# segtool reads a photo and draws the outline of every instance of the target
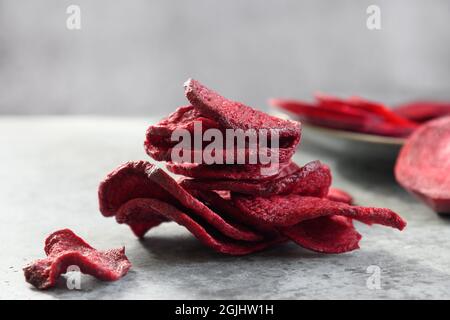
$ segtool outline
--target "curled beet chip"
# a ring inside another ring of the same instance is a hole
[[[238,148],[237,142],[234,142],[232,151],[224,140],[222,146],[219,150],[212,148],[211,156],[222,163],[239,164],[238,158],[245,157],[245,163],[251,163],[264,164],[258,155],[272,158],[276,157],[279,163],[288,162],[300,140],[301,129],[298,122],[279,119],[239,103],[224,98],[194,80],[188,80],[185,85],[185,94],[192,104],[192,106],[181,107],[168,117],[157,124],[149,127],[144,145],[147,153],[157,161],[175,161],[181,159],[185,162],[198,163],[205,163],[204,155],[205,149],[211,142],[201,139],[198,145],[193,142],[195,127],[201,125],[203,135],[207,129],[218,129],[226,138],[226,130],[231,129],[238,130],[247,135],[253,135],[257,140],[257,145],[250,149],[248,140],[244,146]],[[171,137],[174,132],[183,129],[190,133],[191,141],[189,148],[184,146],[174,149],[179,141],[172,141]],[[275,132],[279,136],[277,148],[272,147],[270,139]],[[267,132],[267,144],[261,144],[260,135]],[[174,150],[179,157],[178,159],[172,159]]]
[[[324,127],[385,136],[398,137],[406,137],[416,129],[417,125],[405,118],[403,118],[384,106],[380,104],[361,99],[357,97],[353,97],[347,100],[321,95],[317,95],[318,103],[316,104],[293,100],[277,99],[271,99],[270,103],[275,106],[288,111],[299,117],[303,122]]]
[[[186,130],[194,136],[194,123],[201,124],[202,134],[207,130],[213,128],[219,128],[219,125],[215,121],[202,116],[198,110],[192,106],[185,106],[180,107],[166,118],[162,120],[157,124],[149,127],[146,134],[146,140],[144,144],[146,150],[149,155],[156,160],[160,161],[169,160],[171,159],[172,148],[178,144],[178,141],[172,141],[172,135],[175,130]],[[192,157],[197,152],[201,152],[202,150],[196,150],[192,144],[191,149]]]
[[[266,196],[278,194],[287,194],[291,193],[322,197],[326,196],[331,182],[331,174],[329,168],[319,161],[313,161],[300,168],[296,164],[292,163],[281,171],[279,176],[266,181],[244,180],[237,181],[231,180],[209,180],[195,179],[189,180],[187,179],[182,181],[182,185],[190,189],[207,190],[226,190],[238,193],[259,196]],[[287,170],[288,174],[283,173]]]
[[[356,131],[363,131],[371,120],[371,116],[367,114],[345,112],[342,110],[333,110],[317,107],[313,104],[305,103],[301,101],[280,99],[270,99],[270,104],[277,107],[299,116],[302,121],[320,126],[337,129],[346,129]]]
[[[450,116],[436,119],[426,123],[414,132],[404,145],[401,150],[396,163],[395,170],[395,175],[397,180],[404,188],[412,193],[422,200],[438,213],[450,213]]]
[[[415,122],[422,123],[443,116],[450,115],[450,102],[422,101],[417,101],[400,105],[396,107],[393,111],[398,115],[405,118]]]
[[[406,222],[392,210],[384,208],[376,208],[353,206],[344,203],[331,201],[327,199],[313,197],[301,196],[293,194],[283,196],[255,197],[241,196],[234,194],[233,199],[238,208],[257,224],[276,226],[282,227],[291,226],[306,220],[314,219],[319,217],[335,215],[344,216],[355,219],[367,224],[379,224],[392,227],[401,230],[406,226]]]
[[[271,172],[268,170],[264,171],[264,169],[270,168],[270,165],[248,165],[244,164],[240,165],[229,165],[225,164],[221,165],[214,164],[210,165],[191,163],[183,163],[181,164],[170,162],[165,165],[170,172],[187,177],[202,179],[219,180],[223,179],[232,180],[269,180],[279,176],[279,175],[285,173],[287,168],[291,168],[291,162],[284,163],[280,163],[277,170]]]
[[[330,188],[328,193],[326,197],[329,200],[333,201],[346,203],[351,205],[353,202],[353,197],[348,193],[340,189],[336,188]]]
[[[192,105],[199,109],[201,113],[216,121],[226,128],[247,130],[252,129],[260,130],[261,129],[273,129],[279,131],[280,141],[280,146],[295,148],[300,140],[300,124],[294,121],[284,120],[254,109],[241,103],[226,99],[213,90],[209,89],[194,79],[190,79],[184,84],[185,90],[185,94]]]
[[[310,250],[323,253],[332,253],[336,254],[351,251],[359,248],[359,241],[362,237],[354,228],[352,219],[344,216],[323,216],[318,218],[304,221],[290,227],[281,228],[281,232],[299,245]]]
[[[261,240],[261,235],[224,220],[223,218],[194,197],[184,189],[164,171],[145,161],[137,161],[135,162],[129,162],[121,166],[108,175],[105,180],[100,183],[98,194],[99,198],[100,210],[105,216],[115,216],[122,206],[131,200],[141,198],[154,199],[171,204],[182,212],[189,213],[192,218],[201,219],[226,236],[238,240],[257,241]],[[139,237],[143,231],[137,229],[138,227],[130,225]],[[152,221],[148,224],[157,226],[157,222]]]
[[[358,244],[361,236],[354,228],[351,218],[340,216],[325,216],[317,218],[303,221],[293,226],[279,228],[266,224],[258,224],[259,230],[267,235],[271,234],[279,238],[280,233],[286,236],[299,245],[307,249],[324,253],[341,253],[351,251],[359,248]],[[227,199],[215,192],[211,191],[196,191],[195,195],[216,208],[221,212],[232,216],[239,221],[247,225],[255,227],[254,221],[234,205],[233,201]]]
[[[315,95],[320,107],[327,109],[337,110],[351,114],[371,115],[374,118],[380,118],[388,123],[415,128],[417,125],[405,118],[400,116],[393,111],[382,104],[377,102],[367,100],[360,97],[354,96],[347,99],[343,99],[336,97],[329,96],[324,94],[319,93]]]
[[[55,232],[48,236],[45,242],[45,251],[47,258],[35,261],[23,269],[26,281],[30,283],[38,289],[46,289],[54,286],[60,275],[65,272],[68,266],[73,265],[77,265],[83,273],[89,274],[103,281],[113,281],[117,280],[126,274],[131,266],[131,264],[126,257],[124,248],[99,251],[93,248],[69,229],[64,229]]]
[[[223,235],[213,228],[209,226],[202,221],[194,218],[169,204],[158,200],[145,198],[146,199],[134,199],[129,201],[122,206],[117,213],[116,218],[119,223],[124,223],[136,226],[142,225],[144,229],[148,222],[154,221],[155,217],[164,217],[165,219],[173,221],[183,226],[187,229],[202,243],[218,252],[235,255],[240,255],[247,254],[258,251],[285,240],[282,236],[273,237],[263,241],[254,242],[244,241],[240,241],[232,239]]]

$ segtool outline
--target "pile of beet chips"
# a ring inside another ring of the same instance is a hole
[[[300,123],[277,118],[225,98],[194,80],[188,80],[185,84],[185,94],[191,105],[181,107],[162,121],[148,129],[145,142],[146,153],[158,161],[165,161],[168,171],[183,176],[177,182],[163,170],[146,161],[127,162],[112,172],[99,185],[99,203],[102,214],[107,217],[115,216],[117,222],[127,224],[138,237],[142,237],[151,229],[164,222],[173,221],[183,226],[205,245],[219,252],[234,255],[245,255],[290,240],[307,249],[325,253],[341,253],[357,249],[361,236],[354,228],[353,219],[368,224],[380,224],[402,230],[407,223],[390,209],[353,206],[351,197],[343,191],[331,188],[331,174],[329,168],[317,160],[302,166],[295,164],[291,159],[300,140]],[[194,134],[197,127],[202,129],[201,134],[210,128],[223,133],[228,129],[261,132],[276,132],[278,136],[278,148],[269,145],[257,145],[268,154],[275,153],[277,157],[276,169],[267,170],[270,164],[259,162],[248,164],[229,163],[236,151],[240,149],[248,159],[253,151],[246,145],[230,150],[227,144],[211,153],[224,159],[224,164],[208,164],[198,162],[210,142],[203,142],[182,150],[183,157],[191,161],[179,161],[173,158],[173,151],[178,142],[171,139],[177,130]]]

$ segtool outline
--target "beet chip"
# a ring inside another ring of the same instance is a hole
[[[183,129],[188,131],[193,135],[195,122],[201,124],[203,133],[208,129],[215,128],[219,128],[219,125],[213,120],[208,119],[201,115],[199,111],[192,106],[183,106],[185,107],[180,107],[166,118],[162,120],[157,124],[149,127],[146,134],[145,148],[148,154],[157,161],[170,160],[171,157],[172,148],[179,143],[176,141],[171,141],[171,137],[174,131]],[[195,152],[194,145],[191,145],[193,155]]]
[[[353,206],[344,203],[331,201],[326,199],[302,196],[292,194],[284,196],[253,197],[233,195],[233,199],[237,207],[253,221],[257,224],[284,227],[295,225],[303,221],[326,216],[336,215],[349,217],[370,225],[374,223],[392,227],[401,230],[406,226],[406,222],[399,216],[389,209],[383,208],[376,208]]]
[[[300,125],[298,122],[280,119],[254,109],[241,103],[229,100],[223,97],[214,91],[207,88],[197,81],[190,78],[185,84],[185,94],[189,101],[205,115],[221,124],[225,128],[249,130],[247,129],[272,129],[279,130],[280,140],[280,146],[284,147],[293,148],[300,142]]]
[[[69,229],[64,229],[55,232],[48,236],[45,242],[45,251],[47,258],[38,260],[24,268],[25,280],[39,289],[46,289],[54,286],[59,276],[71,265],[77,265],[83,273],[89,274],[103,281],[114,281],[124,276],[128,271],[131,265],[126,256],[124,248],[99,251],[93,248]]]
[[[331,174],[329,168],[319,161],[313,161],[300,168],[296,164],[291,163],[288,168],[283,169],[293,173],[286,175],[282,172],[279,176],[266,181],[244,180],[237,181],[231,180],[209,180],[195,179],[182,181],[182,185],[190,189],[205,190],[226,190],[238,193],[259,196],[267,196],[279,194],[299,194],[320,197],[324,197],[328,194],[328,189],[331,183]]]
[[[222,152],[223,163],[228,163],[232,160],[228,157],[234,154],[233,164],[237,163],[237,154],[245,154],[245,163],[250,163],[250,157],[257,155],[277,156],[278,163],[288,162],[300,140],[301,127],[298,122],[279,119],[237,102],[225,99],[213,91],[205,87],[195,80],[188,80],[185,84],[185,94],[193,106],[181,107],[168,117],[157,124],[149,127],[144,145],[147,153],[157,161],[172,161],[172,151],[179,141],[171,142],[171,137],[175,130],[183,129],[189,131],[193,140],[194,124],[202,124],[202,134],[208,129],[217,129],[224,133],[228,129],[242,130],[247,134],[257,135],[265,130],[270,138],[273,130],[277,131],[279,138],[279,146],[276,150],[270,147],[270,143],[264,147],[258,143],[258,150],[253,150],[248,147],[248,141],[243,149],[238,150],[235,142],[233,150],[227,150],[227,144],[223,144],[221,150],[211,151],[212,155],[216,155],[218,151]],[[204,149],[210,142],[202,141],[198,147],[192,141],[189,150],[184,149],[180,150],[180,156],[189,156],[185,162],[199,163],[204,161],[203,156]],[[258,164],[264,163],[256,158]]]
[[[274,228],[273,226],[258,224],[259,229],[266,234],[276,235],[280,233],[286,236],[304,248],[318,252],[327,253],[341,253],[351,251],[359,248],[358,242],[362,237],[354,228],[351,218],[340,216],[325,216],[317,218],[303,221],[293,226],[288,227]],[[254,221],[234,205],[232,201],[224,198],[215,192],[209,191],[197,191],[194,194],[222,212],[232,216],[239,221],[250,226],[255,225]]]
[[[314,219],[303,221],[291,227],[281,228],[282,233],[301,246],[310,250],[323,253],[336,254],[351,251],[359,248],[359,241],[362,237],[354,228],[352,219],[344,216],[324,216]]]
[[[327,196],[325,197],[329,200],[333,201],[346,203],[351,205],[353,203],[353,199],[351,195],[344,191],[340,189],[336,188],[330,188]]]
[[[317,103],[306,103],[302,101],[279,99],[270,99],[270,104],[287,111],[297,116],[304,122],[319,126],[330,128],[385,136],[398,137],[403,137],[407,136],[416,129],[417,124],[406,119],[400,116],[381,104],[365,100],[361,98],[355,97],[346,100],[323,95],[316,95]]]
[[[438,213],[450,213],[450,115],[430,121],[426,123],[414,132],[401,149],[395,168],[395,175],[398,182],[406,189],[421,199]]]
[[[396,107],[393,111],[400,116],[415,122],[422,123],[436,118],[445,116],[450,114],[450,102],[422,101],[417,101],[400,105]]]
[[[99,197],[100,210],[104,216],[115,216],[119,211],[121,207],[131,200],[143,198],[146,199],[154,199],[171,204],[177,208],[180,212],[184,212],[190,215],[194,220],[200,220],[214,228],[224,235],[236,240],[257,241],[262,240],[261,235],[226,220],[199,201],[184,189],[164,171],[145,161],[137,161],[135,162],[129,162],[121,166],[108,175],[104,181],[100,184],[98,193]],[[143,230],[147,231],[147,226],[156,226],[165,219],[146,221],[146,227],[129,225],[138,236],[142,236]]]
[[[187,214],[179,210],[170,204],[154,199],[133,199],[124,204],[119,210],[116,216],[118,222],[136,226],[143,225],[142,232],[139,236],[143,236],[148,229],[145,230],[147,223],[154,221],[155,217],[163,217],[166,219],[171,220],[185,227],[202,243],[218,252],[235,255],[243,255],[258,251],[280,242],[285,241],[284,237],[278,236],[264,241],[254,242],[233,240],[221,234],[212,228],[201,222],[196,220]]]
[[[269,180],[277,177],[281,174],[289,174],[288,168],[292,168],[291,162],[284,163],[280,163],[278,171],[270,172],[272,174],[263,174],[261,170],[263,168],[268,168],[268,166],[258,165],[244,165],[246,164],[238,165],[216,164],[210,165],[191,163],[183,163],[181,164],[170,162],[165,165],[170,172],[187,177],[202,179],[221,180],[221,179],[234,180]]]

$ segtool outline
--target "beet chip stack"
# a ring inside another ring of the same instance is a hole
[[[145,145],[146,152],[156,161],[166,161],[167,170],[184,177],[177,182],[165,172],[146,161],[127,162],[112,172],[99,185],[100,210],[104,216],[115,216],[118,223],[128,224],[137,237],[143,237],[146,232],[164,222],[173,221],[185,227],[202,243],[219,252],[235,255],[241,255],[255,252],[284,241],[290,240],[307,249],[325,253],[341,253],[357,249],[361,236],[352,225],[354,219],[367,224],[381,224],[402,230],[407,223],[390,209],[352,206],[351,196],[340,190],[331,188],[331,174],[329,168],[318,160],[300,167],[290,160],[300,140],[300,126],[298,122],[279,119],[237,102],[228,100],[194,80],[188,80],[185,85],[185,94],[191,105],[181,107],[147,131]],[[276,135],[278,139],[278,147],[257,140],[257,151],[269,156],[276,155],[276,162],[265,163],[256,157],[257,161],[243,164],[230,163],[230,159],[236,161],[239,151],[247,161],[256,154],[250,144],[238,145],[223,143],[220,148],[208,149],[210,138],[191,143],[179,153],[174,152],[179,140],[172,141],[172,137],[181,131],[195,136],[200,128],[201,136],[210,129],[224,134],[231,129],[255,134],[268,133],[269,141]],[[207,149],[217,159],[224,160],[212,164],[204,163],[204,153]],[[183,161],[174,158],[174,154],[182,156]]]

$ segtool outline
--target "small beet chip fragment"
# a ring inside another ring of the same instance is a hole
[[[45,251],[47,258],[37,260],[27,266],[23,269],[26,281],[39,289],[47,289],[53,287],[56,283],[59,276],[65,272],[69,266],[74,265],[78,266],[83,273],[91,275],[103,281],[114,281],[124,276],[130,268],[131,264],[125,255],[125,248],[112,249],[104,251],[99,251],[93,248],[69,229],[64,229],[55,232],[48,236],[45,242]]]

